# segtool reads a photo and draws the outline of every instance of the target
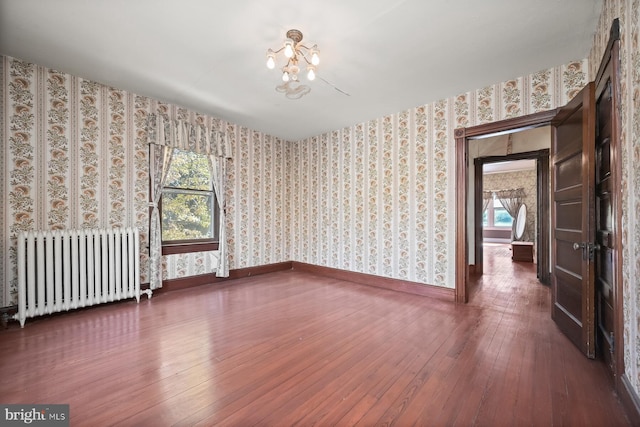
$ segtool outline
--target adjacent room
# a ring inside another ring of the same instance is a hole
[[[453,1],[183,1],[0,0],[0,424],[56,419],[68,425],[265,425],[437,425],[640,425],[640,109],[638,59],[640,8],[636,0]]]

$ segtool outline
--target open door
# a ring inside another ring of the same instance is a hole
[[[595,330],[594,253],[598,249],[595,240],[594,188],[595,184],[595,110],[594,106],[595,86],[592,81],[564,107],[560,108],[552,123],[551,164],[552,188],[551,216],[552,242],[552,317],[560,329],[590,358],[595,358]]]

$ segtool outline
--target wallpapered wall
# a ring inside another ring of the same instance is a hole
[[[595,75],[608,41],[611,24],[616,17],[620,19],[620,48],[621,110],[622,184],[622,208],[623,276],[625,373],[636,393],[640,396],[640,91],[640,34],[639,30],[640,12],[640,0],[605,0],[599,23],[589,58],[589,62],[591,75]]]
[[[455,128],[475,125],[552,109],[565,104],[588,82],[587,60],[571,63],[425,105],[304,140],[291,146],[291,255],[293,260],[331,267],[454,288],[455,217],[455,143],[453,132]]]
[[[525,193],[525,197],[523,201],[527,208],[527,216],[525,232],[523,240],[528,241],[536,242],[537,207],[537,176],[535,168],[528,170],[512,172],[483,174],[483,187],[484,191],[491,191],[520,188],[524,188]]]
[[[285,206],[285,168],[286,142],[201,114],[8,57],[0,57],[0,139],[2,146],[0,153],[0,248],[0,306],[10,305],[14,301],[16,288],[15,237],[20,230],[136,226],[141,230],[142,281],[147,282],[148,233],[148,153],[145,124],[147,115],[152,112],[222,130],[229,134],[235,157],[229,161],[227,195],[230,223],[228,229],[231,269],[288,260]],[[210,252],[189,255],[174,255],[164,258],[164,278],[170,278],[206,272],[212,262]]]
[[[9,57],[2,57],[2,141],[6,141],[0,161],[1,195],[3,200],[0,229],[2,246],[2,305],[9,305],[15,297],[15,237],[20,230],[107,227],[133,225],[141,229],[142,281],[146,281],[148,201],[148,157],[145,122],[148,113],[153,112],[227,131],[234,151],[228,174],[227,196],[229,217],[230,269],[295,260],[453,288],[453,222],[447,213],[453,210],[453,148],[451,135],[454,128],[549,109],[565,103],[586,81],[586,61],[573,63],[354,126],[294,144],[208,116]],[[208,272],[211,264],[211,253],[164,257],[164,279]]]
[[[136,225],[142,232],[142,281],[146,281],[148,205],[148,161],[145,120],[150,111],[227,131],[235,154],[229,166],[227,191],[231,269],[294,260],[453,288],[454,242],[453,129],[544,110],[565,104],[587,81],[586,61],[576,62],[422,106],[295,143],[291,143],[214,118],[9,57],[2,57],[2,141],[6,141],[0,162],[0,173],[3,204],[0,228],[3,255],[0,274],[3,279],[3,306],[11,303],[15,296],[15,237],[20,230]],[[203,273],[210,262],[210,253],[165,257],[164,278]]]

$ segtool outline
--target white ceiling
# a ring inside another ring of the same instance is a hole
[[[275,136],[294,141],[372,119],[586,57],[592,41],[603,0],[235,0],[230,1],[200,0],[0,0],[0,53],[205,113]],[[288,100],[274,88],[281,83],[278,71],[265,68],[265,50],[279,47],[288,29],[302,30],[306,42],[317,43],[322,55],[317,74],[351,96],[345,95],[319,79],[311,83],[311,92],[299,100]]]

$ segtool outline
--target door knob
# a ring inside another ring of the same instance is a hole
[[[584,243],[586,242],[580,243],[574,242],[572,246],[573,250],[583,250],[583,259],[594,260],[594,252],[600,250],[601,246],[597,243]]]
[[[601,246],[597,243],[580,243],[574,242],[572,246],[574,250],[578,250],[583,249],[588,246],[590,250],[600,250]]]

